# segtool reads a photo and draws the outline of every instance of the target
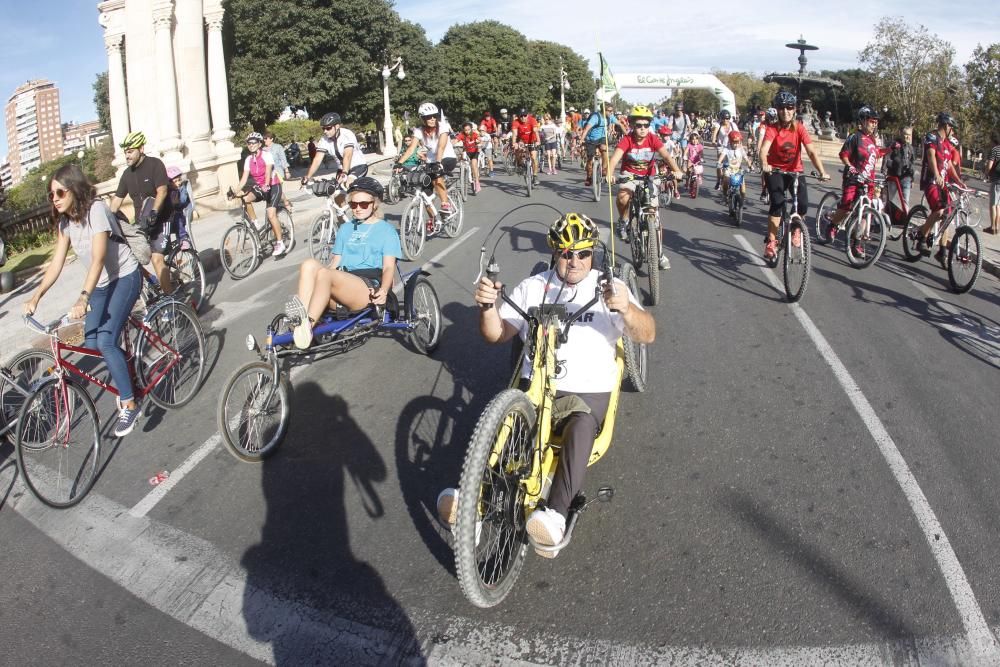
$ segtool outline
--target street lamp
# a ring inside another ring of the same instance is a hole
[[[560,105],[561,107],[560,120],[564,120],[566,115],[565,102],[565,91],[572,89],[567,79],[567,74],[562,64],[562,60],[560,57]],[[553,86],[549,85],[549,89],[551,90]]]
[[[384,108],[383,131],[383,154],[395,154],[396,148],[394,143],[393,132],[394,132],[390,112],[389,90],[388,83],[393,71],[397,71],[396,77],[402,81],[405,77],[405,73],[401,57],[397,57],[394,63],[390,65],[386,63],[381,70],[381,74],[383,81],[383,98]]]

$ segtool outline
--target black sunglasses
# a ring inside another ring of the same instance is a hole
[[[56,199],[62,199],[68,194],[68,190],[60,188],[56,188],[56,189],[49,192],[48,195],[49,200],[52,201]]]
[[[589,249],[575,251],[573,250],[564,250],[558,255],[563,259],[568,260],[574,257],[578,259],[584,260],[589,258],[593,255],[593,251]]]
[[[336,126],[334,125],[327,125],[329,126],[324,126],[321,128],[325,131],[327,131],[332,129]]]
[[[778,107],[780,111],[781,110],[795,110],[797,106],[792,105],[790,106],[784,106]]]
[[[424,116],[420,116],[425,121],[430,120],[432,119],[437,120],[437,115],[428,115]]]
[[[647,122],[643,123],[637,122],[635,124],[634,122],[634,127],[638,129],[644,128],[648,128],[652,125],[651,124]]]
[[[372,200],[366,200],[362,201],[350,201],[349,204],[350,208],[355,209],[355,208],[366,209],[373,205],[374,201]]]

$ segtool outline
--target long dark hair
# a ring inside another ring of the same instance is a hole
[[[81,220],[85,218],[96,196],[96,189],[77,164],[67,164],[57,170],[49,180],[48,192],[51,192],[52,181],[56,181],[74,195],[74,204],[67,212],[68,217],[75,220]],[[58,219],[60,215],[53,203],[52,210],[53,219]]]

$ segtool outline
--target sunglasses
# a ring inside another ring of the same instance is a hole
[[[780,110],[785,111],[791,110],[795,110],[797,108],[794,106],[782,106],[777,108]]]
[[[643,129],[648,128],[652,125],[648,122],[644,123],[640,123],[638,122],[633,124],[636,129]]]
[[[68,194],[68,190],[60,188],[56,188],[58,189],[53,190],[48,193],[48,197],[50,201],[54,201],[56,199],[62,199]]]
[[[248,141],[247,144],[248,146],[253,145],[259,145],[260,143],[259,141],[255,140],[250,140],[252,141]]]
[[[334,129],[335,126],[333,125],[327,125],[329,126],[324,126],[323,125],[322,130],[327,131]]]
[[[430,115],[426,116],[421,116],[422,120],[426,121],[431,120],[437,120],[437,116],[435,115]]]
[[[372,206],[374,202],[373,200],[365,200],[361,201],[350,201],[349,205],[351,209],[366,209]]]
[[[570,259],[574,257],[578,259],[583,260],[590,258],[593,254],[593,251],[589,249],[575,251],[573,250],[568,250],[562,251],[559,255],[559,257],[568,261]]]

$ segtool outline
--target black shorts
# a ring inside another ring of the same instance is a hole
[[[282,187],[280,183],[271,186],[269,190],[265,191],[259,185],[247,183],[244,187],[244,192],[252,192],[256,198],[252,201],[266,201],[266,208],[277,208],[282,201]]]
[[[594,154],[605,144],[603,139],[599,141],[586,141],[585,146],[586,154],[588,159],[593,158]]]
[[[444,158],[440,161],[445,175],[447,176],[451,176],[457,164],[457,158]]]
[[[477,161],[479,156],[479,152],[477,151],[475,152],[466,152],[466,154],[470,161],[473,162]]]
[[[382,270],[380,269],[354,269],[347,272],[364,280],[367,286],[372,289],[377,289],[381,286]]]
[[[790,192],[794,177],[772,173],[767,175],[767,187],[770,197],[769,217],[781,217],[785,204],[785,191]],[[804,176],[798,175],[798,193],[797,212],[802,216],[806,215],[808,208],[808,193]]]

